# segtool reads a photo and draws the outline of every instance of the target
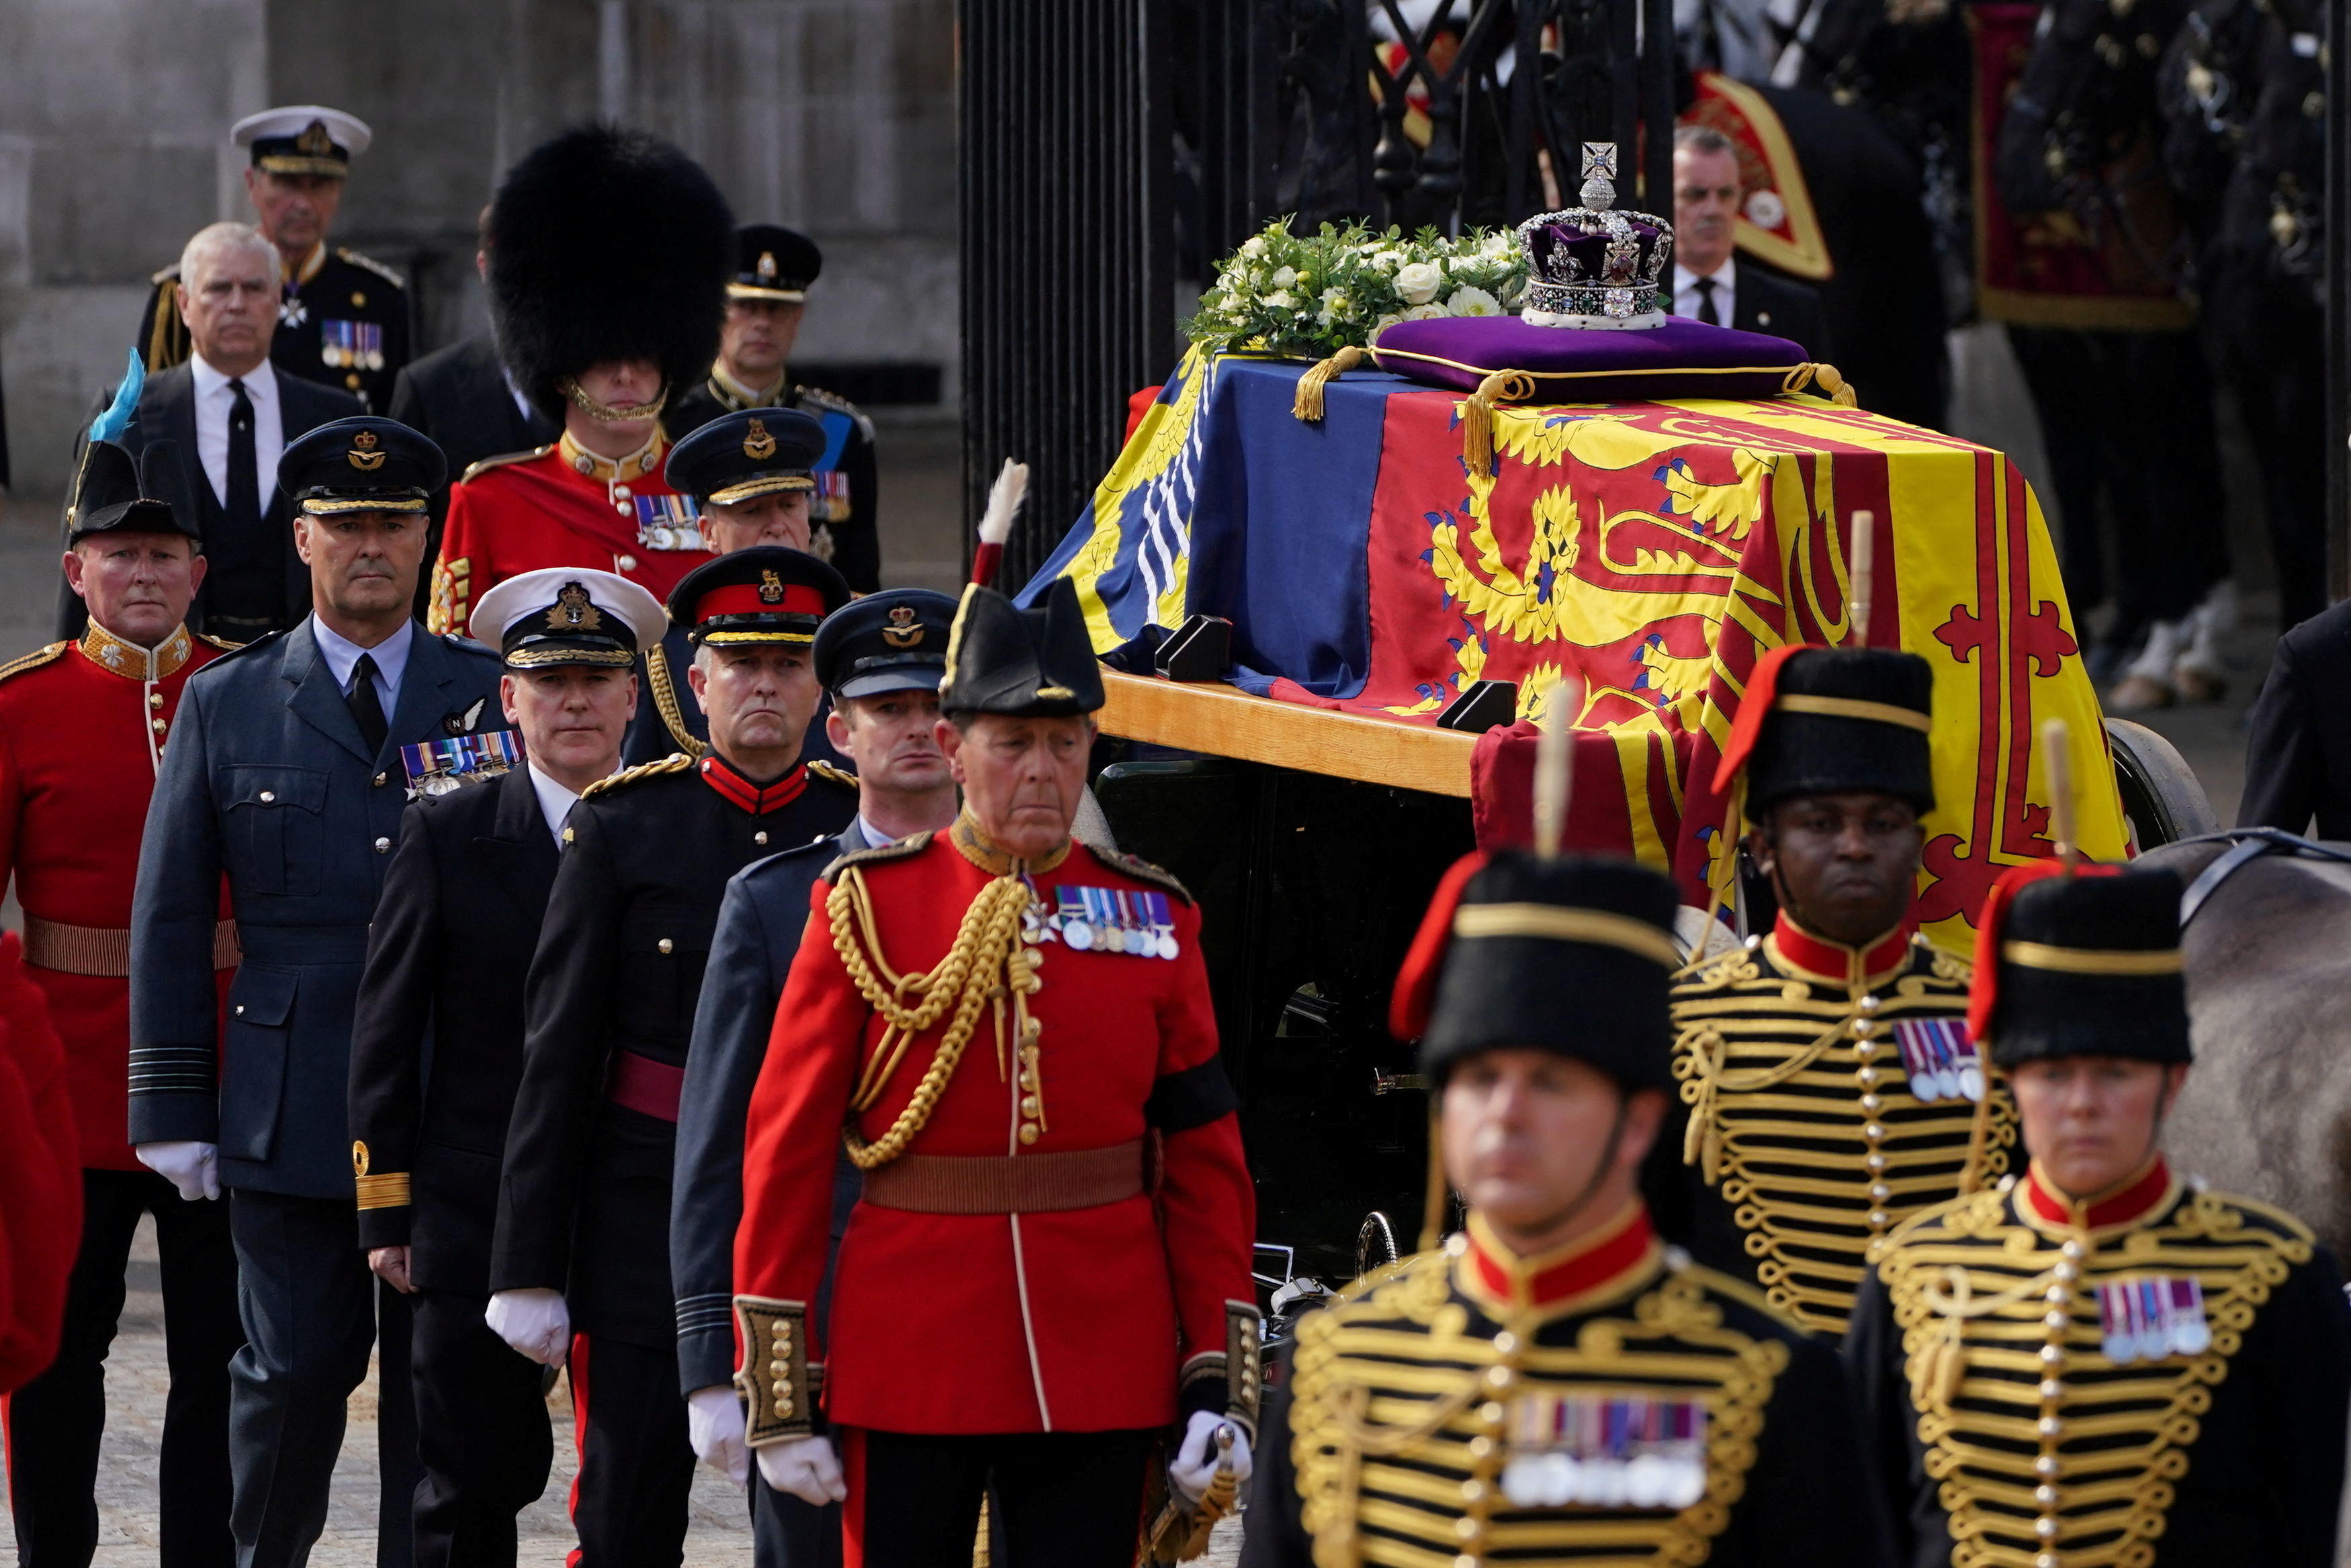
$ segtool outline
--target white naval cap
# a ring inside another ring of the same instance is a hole
[[[231,135],[235,145],[251,148],[253,164],[269,172],[340,174],[347,172],[349,159],[365,151],[372,140],[371,130],[356,117],[341,110],[313,104],[269,109],[244,118],[233,126]]]
[[[499,650],[508,668],[517,670],[568,664],[622,667],[633,664],[637,653],[658,643],[670,623],[664,608],[646,588],[614,573],[581,568],[552,567],[529,571],[504,580],[483,593],[475,602],[468,623],[474,639]]]

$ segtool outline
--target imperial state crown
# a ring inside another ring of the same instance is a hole
[[[1643,329],[1662,326],[1668,317],[1658,306],[1658,287],[1673,254],[1672,223],[1654,214],[1614,210],[1617,150],[1614,142],[1585,142],[1583,149],[1583,182],[1580,193],[1583,206],[1538,214],[1520,224],[1516,232],[1532,264],[1520,319],[1531,325],[1578,328]]]

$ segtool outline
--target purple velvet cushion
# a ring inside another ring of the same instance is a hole
[[[1635,330],[1582,329],[1531,326],[1512,316],[1400,321],[1383,331],[1370,352],[1381,369],[1426,383],[1472,392],[1490,372],[1520,371],[1533,379],[1531,391],[1514,384],[1502,393],[1507,400],[1551,403],[1699,398],[1760,399],[1776,396],[1810,379],[1792,373],[1807,362],[1803,349],[1790,340],[1671,317],[1658,327]]]

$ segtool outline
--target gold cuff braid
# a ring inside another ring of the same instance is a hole
[[[359,1176],[355,1178],[358,1209],[363,1210],[408,1206],[412,1203],[410,1173],[400,1172]]]

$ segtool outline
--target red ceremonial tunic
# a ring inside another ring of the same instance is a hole
[[[1029,1120],[1008,1010],[1002,1069],[987,1010],[910,1155],[1006,1158],[1094,1150],[1158,1137],[1157,1190],[1084,1209],[1014,1214],[915,1212],[862,1200],[853,1211],[835,1264],[828,1346],[810,1334],[809,1360],[825,1362],[823,1405],[832,1422],[928,1435],[1100,1430],[1156,1427],[1175,1417],[1181,1367],[1194,1356],[1225,1353],[1227,1301],[1253,1303],[1254,1193],[1231,1110],[1186,1129],[1153,1133],[1145,1115],[1155,1088],[1215,1059],[1218,1048],[1194,907],[1073,844],[1063,860],[1030,878],[1048,912],[1062,886],[1158,893],[1170,905],[1178,955],[1174,961],[1045,941],[1029,1016],[1038,1023],[1042,1133],[1027,1144],[1016,1133]],[[826,1262],[831,1186],[853,1085],[884,1028],[847,974],[824,907],[831,884],[819,881],[750,1106],[735,1269],[737,1293],[813,1303]],[[862,860],[883,961],[898,974],[932,969],[949,950],[966,909],[994,877],[942,832],[912,852]],[[930,1065],[944,1023],[917,1037],[859,1127],[868,1141],[883,1137]]]
[[[164,744],[187,679],[225,647],[178,629],[152,653],[113,637],[92,621],[80,642],[54,644],[0,669],[0,888],[13,872],[26,920],[26,971],[41,989],[66,1052],[68,1082],[85,1168],[142,1171],[127,1141],[129,942],[132,898],[144,823]],[[233,929],[216,940],[223,998],[235,962]],[[225,889],[221,919],[231,914]]]
[[[19,937],[0,935],[0,1396],[21,1386],[47,1367],[58,1346],[69,1276],[78,1250],[82,1214],[82,1189],[63,1052],[47,1017],[41,992],[26,979]]]
[[[672,489],[661,477],[667,440],[658,433],[645,450],[617,463],[578,448],[568,433],[556,444],[475,464],[452,490],[441,551],[434,571],[428,610],[428,629],[467,634],[472,606],[491,586],[528,571],[564,566],[614,572],[641,585],[664,602],[680,579],[713,556],[703,539],[694,502]]]

